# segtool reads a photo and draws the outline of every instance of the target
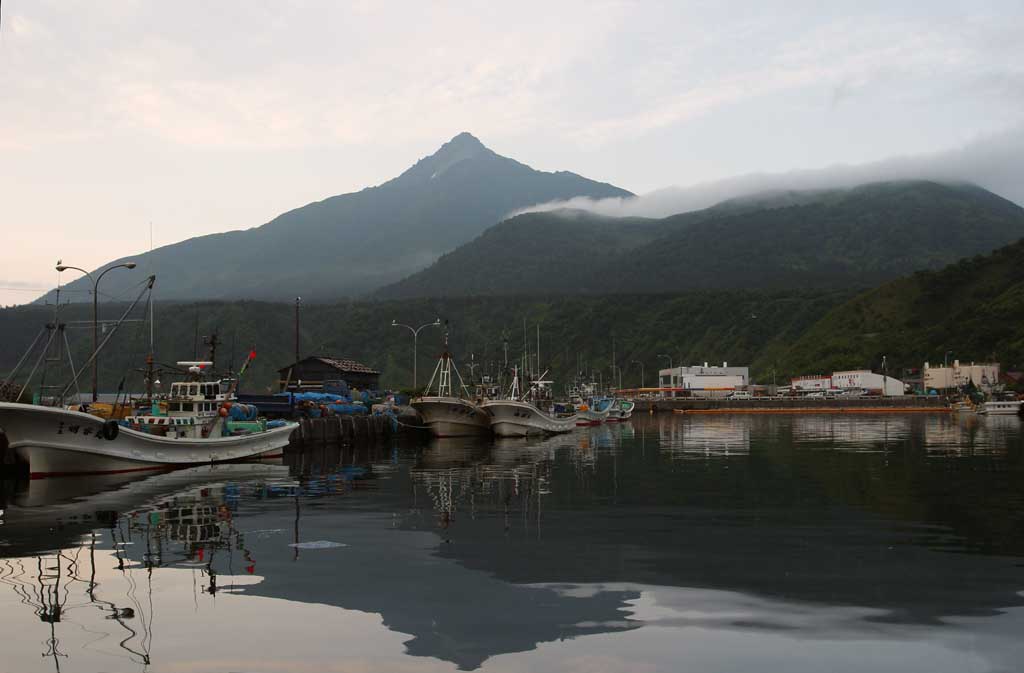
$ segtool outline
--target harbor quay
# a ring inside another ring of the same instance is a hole
[[[823,398],[762,398],[740,399],[714,398],[672,398],[636,399],[636,413],[680,412],[687,413],[871,413],[949,412],[951,404],[947,398],[938,396],[919,396],[905,395],[897,397]]]

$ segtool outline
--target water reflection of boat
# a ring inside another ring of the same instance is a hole
[[[267,463],[231,463],[179,469],[159,474],[143,473],[71,477],[26,481],[3,503],[4,515],[3,530],[9,545],[0,548],[2,554],[27,554],[68,545],[80,535],[86,534],[99,524],[108,524],[124,513],[132,511],[163,498],[192,489],[239,480],[282,478],[287,476],[287,468]]]
[[[202,489],[199,483],[145,497],[141,507],[120,511],[121,532],[112,538],[105,521],[96,547],[140,579],[152,569],[158,646],[190,638],[177,664],[199,670],[213,648],[225,661],[301,649],[298,633],[310,623],[339,623],[329,654],[367,642],[367,656],[384,657],[384,648],[442,660],[468,671],[497,655],[535,649],[539,643],[558,642],[514,664],[538,669],[567,652],[592,652],[596,641],[568,642],[581,634],[615,633],[626,664],[634,664],[654,639],[676,658],[670,642],[690,634],[738,639],[788,637],[791,644],[831,638],[861,649],[866,638],[882,639],[903,655],[908,642],[970,640],[1020,613],[1019,551],[1012,515],[969,538],[951,525],[987,525],[993,507],[1005,507],[1013,480],[990,478],[1006,464],[985,456],[951,477],[946,469],[911,469],[925,452],[907,451],[897,467],[887,456],[854,452],[845,456],[793,449],[791,419],[746,419],[741,426],[707,425],[724,438],[745,426],[757,450],[741,459],[680,465],[656,438],[680,443],[693,432],[678,419],[636,418],[637,438],[631,443],[613,428],[524,442],[441,441],[443,449],[374,455],[389,466],[370,493],[325,490],[329,475],[282,475]],[[123,633],[121,626],[73,609],[89,585],[73,581],[63,609],[80,634]],[[0,608],[0,624],[39,623],[36,608],[22,607],[14,593]],[[941,491],[952,494],[934,502],[968,501],[983,515],[963,518],[961,508],[923,506],[912,494]],[[132,606],[129,587],[114,582],[108,573],[94,589],[120,609]],[[107,670],[81,662],[97,652],[63,639],[61,648],[81,670]],[[39,532],[4,526],[0,557],[17,553],[17,538]],[[608,439],[588,470],[578,470],[573,453]],[[275,621],[275,637],[248,641],[231,636],[266,624]],[[99,494],[69,501],[79,516],[98,509]],[[348,545],[334,550],[299,550],[288,545],[318,540]],[[324,470],[376,469],[347,455]],[[229,591],[212,613],[202,598]],[[658,627],[629,642],[625,633],[646,625]],[[73,558],[79,535],[56,547]],[[25,648],[21,639],[6,646],[5,661]],[[400,657],[377,667],[385,671],[403,668]],[[201,587],[193,610],[190,572]],[[183,592],[189,603],[166,609]],[[313,628],[313,649],[323,632]]]

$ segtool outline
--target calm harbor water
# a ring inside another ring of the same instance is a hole
[[[913,415],[859,416],[686,417],[663,414],[544,440],[437,440],[353,451],[326,449],[286,458],[286,463],[208,467],[156,475],[4,482],[0,544],[0,672],[65,671],[241,672],[390,671],[1017,671],[1024,657],[1024,433],[1020,419]]]

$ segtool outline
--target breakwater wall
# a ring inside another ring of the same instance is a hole
[[[949,410],[949,402],[945,398],[934,396],[901,396],[903,397],[830,399],[784,398],[758,398],[746,400],[681,398],[637,400],[635,413],[683,412],[692,413],[869,413],[903,412],[910,413],[919,411],[940,413]]]

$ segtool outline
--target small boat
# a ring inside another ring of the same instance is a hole
[[[542,410],[533,402],[520,398],[517,368],[513,368],[513,379],[509,393],[509,399],[486,401],[480,407],[489,414],[492,433],[501,437],[522,437],[541,434],[558,434],[572,431],[576,426],[576,416],[559,417]],[[531,393],[540,384],[549,382],[539,381],[531,389]],[[528,393],[524,397],[529,397]]]
[[[445,337],[445,347],[426,389],[426,395],[412,400],[410,404],[420,415],[425,425],[435,437],[454,437],[480,435],[485,435],[491,432],[490,415],[471,399],[467,390],[449,352],[446,332]],[[458,395],[453,389],[452,373],[459,379]],[[436,394],[430,394],[437,381]]]
[[[582,403],[576,406],[576,426],[587,426],[600,425],[609,419],[611,404],[611,399],[594,398],[589,403]]]
[[[610,403],[609,411],[608,422],[622,422],[630,419],[635,408],[635,402],[619,398]]]
[[[1018,400],[1003,400],[999,401],[993,401],[985,402],[977,408],[977,413],[981,415],[1020,415],[1022,412],[1022,405],[1024,405],[1024,401]]]
[[[148,407],[120,421],[108,419],[78,410],[18,403],[0,403],[0,422],[16,455],[29,464],[30,477],[126,472],[205,464],[255,457],[268,457],[281,454],[297,424],[280,421],[268,422],[258,416],[255,407],[234,404],[230,390],[222,391],[220,382],[194,381],[173,384],[167,401],[150,401]],[[190,365],[198,371],[203,363],[178,363]]]

